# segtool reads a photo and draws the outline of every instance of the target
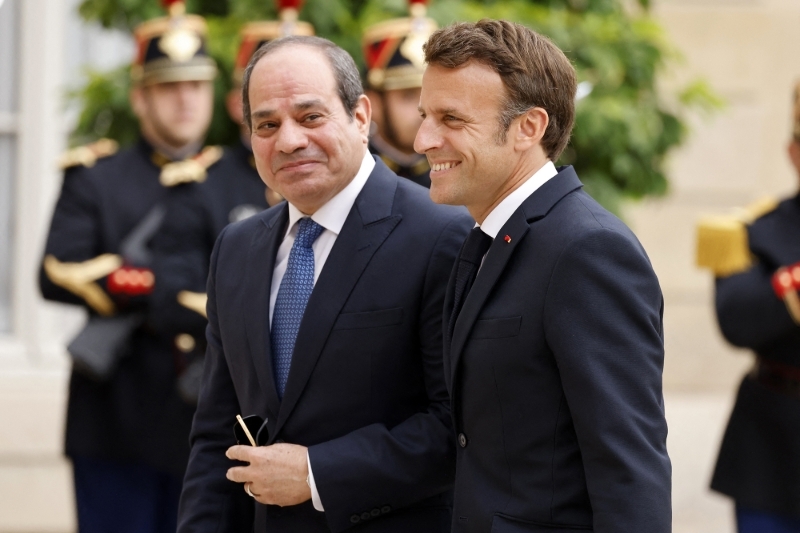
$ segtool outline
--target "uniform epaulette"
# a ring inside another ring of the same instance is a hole
[[[102,138],[92,143],[65,151],[59,158],[59,168],[64,169],[79,166],[92,167],[99,159],[113,155],[118,151],[119,147],[118,143],[112,139]]]
[[[729,276],[749,269],[754,262],[749,247],[747,226],[776,208],[778,203],[775,199],[765,198],[755,202],[728,215],[706,216],[700,219],[697,229],[697,238],[696,261],[697,266],[710,269],[718,277]]]
[[[205,148],[196,156],[186,160],[169,163],[163,166],[160,175],[160,184],[166,187],[172,187],[183,183],[200,182],[206,181],[207,173],[207,169],[220,160],[223,154],[223,149],[218,146],[210,146]]]

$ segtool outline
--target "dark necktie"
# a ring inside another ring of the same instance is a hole
[[[483,258],[491,246],[493,239],[476,226],[470,232],[459,256],[454,291],[453,309],[450,318],[448,328],[448,339],[452,339],[453,331],[457,318],[460,313],[467,296],[475,280]]]
[[[313,289],[315,264],[312,245],[322,232],[324,228],[309,218],[303,218],[298,223],[299,229],[289,255],[286,271],[281,281],[274,306],[271,333],[271,342],[276,384],[279,398],[282,398],[288,378],[293,353],[300,325],[307,304]]]

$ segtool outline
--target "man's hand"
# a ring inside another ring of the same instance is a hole
[[[256,447],[236,445],[228,449],[225,455],[230,459],[246,462],[250,465],[230,468],[227,472],[227,478],[232,481],[245,484],[259,503],[283,506],[297,505],[311,499],[311,491],[307,481],[308,473],[307,448],[299,445],[280,443],[269,446]]]

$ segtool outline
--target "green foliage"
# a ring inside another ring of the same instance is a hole
[[[645,13],[633,15],[614,0],[464,1],[460,18],[470,20],[485,17],[515,20],[549,37],[563,50],[576,67],[579,81],[591,83],[592,92],[576,105],[576,122],[571,141],[559,163],[573,165],[590,193],[608,208],[618,211],[620,199],[663,194],[667,189],[667,178],[664,173],[665,159],[670,150],[685,140],[687,132],[683,115],[695,107],[707,112],[721,107],[721,102],[703,81],[695,81],[679,94],[672,97],[673,103],[668,107],[659,93],[657,83],[658,74],[679,58],[666,41],[658,24]],[[641,7],[647,7],[647,2],[639,1]]]
[[[110,137],[125,145],[134,143],[138,136],[138,122],[129,105],[128,94],[130,79],[129,67],[125,66],[109,72],[99,73],[91,70],[86,72],[88,80],[85,86],[79,90],[72,92],[69,96],[80,101],[82,108],[72,139],[72,144],[83,144],[101,137]]]
[[[428,14],[443,25],[459,20],[477,20],[485,17],[515,20],[551,38],[570,58],[584,87],[591,87],[591,92],[577,104],[574,136],[559,163],[574,165],[590,193],[612,210],[618,210],[620,200],[662,194],[668,189],[664,158],[687,137],[686,115],[696,110],[707,114],[721,107],[723,103],[702,80],[695,80],[675,94],[663,94],[657,82],[661,73],[681,59],[668,44],[659,25],[648,15],[649,0],[432,0]],[[206,16],[209,23],[209,52],[217,61],[221,72],[216,82],[216,110],[207,141],[214,144],[230,144],[239,134],[224,110],[224,98],[231,85],[232,66],[238,44],[238,28],[247,21],[274,19],[276,14],[273,0],[187,0],[188,11]],[[127,104],[128,81],[126,68],[107,73],[87,72],[88,84],[71,95],[82,103],[82,113],[72,141],[82,142],[107,135],[127,145],[137,134],[136,122]],[[318,35],[329,38],[350,52],[361,66],[360,34],[366,25],[407,13],[407,0],[307,0],[299,18],[313,23]],[[105,26],[130,30],[141,21],[164,14],[155,0],[83,0],[79,11],[86,20],[97,21]]]

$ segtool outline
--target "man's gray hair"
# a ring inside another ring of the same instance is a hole
[[[327,39],[315,36],[287,36],[269,42],[263,45],[254,53],[244,71],[242,87],[243,119],[246,126],[252,131],[251,116],[251,109],[249,99],[249,88],[252,72],[256,64],[265,56],[287,46],[300,45],[311,47],[320,50],[328,60],[331,66],[336,83],[339,97],[345,109],[352,120],[360,96],[364,94],[363,88],[358,69],[352,57],[346,51]]]

